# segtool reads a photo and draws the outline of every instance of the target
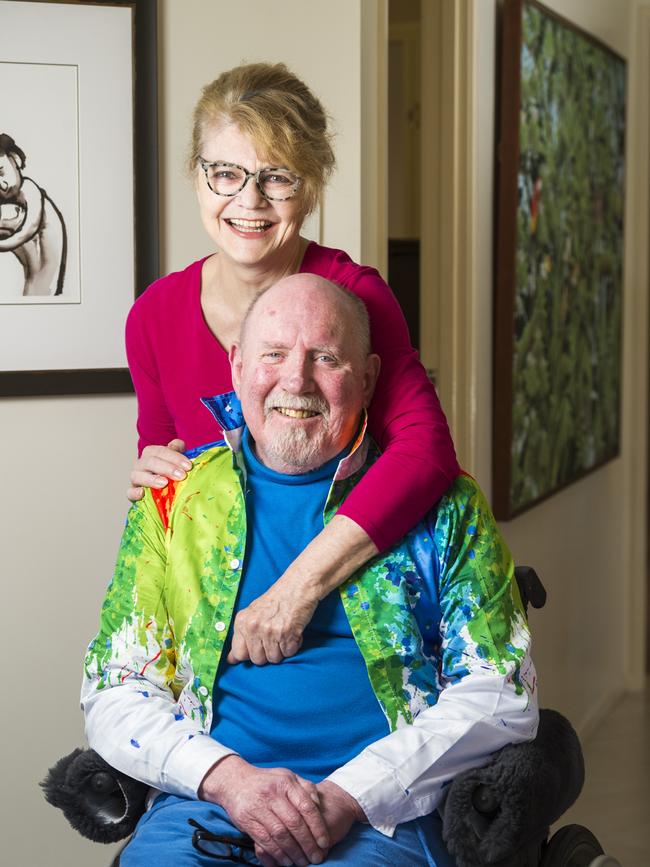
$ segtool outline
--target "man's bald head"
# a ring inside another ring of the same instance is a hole
[[[329,298],[332,314],[346,317],[350,326],[351,337],[363,357],[369,355],[371,350],[370,324],[366,306],[360,298],[345,288],[318,275],[304,273],[300,273],[284,278],[260,293],[250,305],[244,317],[240,331],[239,345],[243,348],[249,321],[254,314],[256,309],[268,293],[290,293],[298,289],[316,292],[323,299]]]

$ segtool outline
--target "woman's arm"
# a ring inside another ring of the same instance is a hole
[[[355,283],[347,286],[365,302],[370,317],[372,348],[381,358],[381,370],[369,412],[369,431],[384,453],[368,471],[338,511],[357,523],[366,531],[380,551],[386,550],[403,537],[441,497],[460,471],[449,429],[435,390],[411,345],[407,326],[397,300],[375,269],[358,269],[363,272]]]
[[[440,498],[459,471],[451,436],[435,390],[411,345],[403,314],[392,292],[374,269],[357,267],[350,263],[348,280],[338,280],[364,300],[370,316],[372,348],[382,359],[381,371],[369,413],[370,431],[384,452],[355,487],[332,520],[270,589],[236,617],[230,661],[249,659],[258,664],[278,661],[297,652],[302,642],[302,632],[312,616],[318,602],[378,552],[387,549],[406,534]]]

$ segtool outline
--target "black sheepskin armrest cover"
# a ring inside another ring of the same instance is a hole
[[[113,843],[130,835],[143,812],[149,787],[113,769],[93,750],[75,749],[72,753],[60,759],[48,772],[41,784],[48,802],[62,811],[73,828],[86,837],[96,842]]]
[[[450,785],[443,816],[443,836],[450,852],[456,859],[457,867],[479,867],[504,863],[536,841],[544,839],[550,827],[579,796],[584,780],[584,762],[578,737],[568,720],[556,711],[546,709],[541,711],[537,735],[533,741],[506,747],[494,755],[490,762],[483,767],[467,771],[457,777]]]

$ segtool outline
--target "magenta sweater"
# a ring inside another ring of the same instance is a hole
[[[339,511],[363,527],[380,551],[386,550],[406,533],[442,495],[459,470],[447,423],[435,391],[410,343],[407,326],[395,296],[375,269],[355,264],[344,252],[311,243],[304,256],[300,272],[317,274],[349,289],[365,302],[370,317],[372,349],[381,357],[381,371],[369,413],[369,430],[384,452],[348,497]],[[137,299],[130,312],[126,327],[126,350],[138,401],[139,452],[148,444],[165,445],[176,436],[184,440],[188,449],[220,439],[222,433],[208,410],[200,402],[200,398],[232,390],[231,374],[227,354],[207,327],[200,304],[202,259],[184,269],[157,280]]]

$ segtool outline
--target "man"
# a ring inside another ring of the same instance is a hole
[[[235,612],[262,594],[331,516],[377,454],[364,432],[365,414],[379,370],[379,359],[369,351],[368,321],[362,302],[321,278],[298,274],[281,281],[256,299],[230,356],[245,427],[234,394],[206,401],[227,432],[228,442],[198,450],[188,478],[160,492],[150,491],[130,511],[115,574],[103,607],[101,631],[89,649],[83,693],[88,741],[112,765],[162,791],[123,854],[121,864],[211,864],[210,851],[230,863],[365,865],[449,865],[435,812],[447,783],[460,771],[479,764],[504,744],[534,737],[537,719],[528,631],[514,579],[512,561],[476,483],[460,476],[430,515],[387,554],[379,556],[318,606],[298,654],[263,668],[227,655],[229,630]],[[247,850],[242,831],[255,841]]]

